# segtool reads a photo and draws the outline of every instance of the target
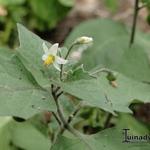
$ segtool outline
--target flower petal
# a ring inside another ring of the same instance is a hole
[[[60,44],[56,43],[55,44],[54,43],[48,51],[48,54],[54,55],[54,57],[57,53],[59,45]]]
[[[45,61],[47,59],[48,55],[46,54],[45,53],[42,57],[42,60]]]
[[[60,66],[60,65],[55,62],[53,64],[55,68],[59,71],[61,71]]]
[[[67,60],[66,60],[58,56],[55,56],[55,60],[57,64],[65,64],[69,61]]]
[[[44,44],[42,44],[44,52],[47,53],[48,52],[48,48],[45,42],[42,43]]]

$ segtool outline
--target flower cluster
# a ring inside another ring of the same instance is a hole
[[[63,65],[67,63],[69,61],[67,60],[66,60],[63,58],[57,55],[57,54],[59,50],[59,44],[57,43],[53,44],[49,49],[44,41],[43,46],[44,53],[42,57],[42,59],[44,63],[45,66],[49,66],[49,65],[53,64],[54,67],[59,71],[61,71],[60,65]],[[76,39],[73,43],[73,45],[80,44],[86,44],[94,42],[92,41],[94,40],[90,37],[82,36],[84,37],[80,37]]]

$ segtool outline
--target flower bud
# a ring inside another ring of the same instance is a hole
[[[74,43],[77,44],[88,44],[93,42],[93,38],[91,37],[82,36],[82,37],[77,38]]]

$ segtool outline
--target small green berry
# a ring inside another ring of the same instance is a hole
[[[110,81],[115,81],[117,78],[117,73],[115,72],[110,72],[109,74],[108,72],[107,79]]]

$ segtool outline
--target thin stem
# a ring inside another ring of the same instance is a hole
[[[57,94],[57,97],[61,96],[64,92],[62,90],[61,92]]]
[[[137,23],[137,20],[139,8],[138,4],[139,6],[139,0],[135,0],[134,14],[133,21],[132,30],[130,40],[129,47],[131,47],[134,42],[135,36],[136,27]]]
[[[52,112],[53,115],[57,122],[58,122],[59,126],[63,125],[62,124],[59,118],[56,114],[55,112]]]
[[[95,77],[94,75],[102,72],[108,73],[112,73],[113,72],[109,69],[105,68],[100,68],[102,69],[99,69],[94,72],[89,73],[90,76]]]
[[[67,59],[71,51],[75,44],[73,43],[68,50],[67,55],[66,53],[65,59]]]
[[[56,89],[54,89],[54,92],[57,93],[60,89],[60,87],[56,87]]]
[[[51,88],[52,95],[54,99],[56,105],[57,111],[57,112],[62,123],[64,128],[71,132],[71,133],[75,135],[74,129],[68,124],[64,116],[63,110],[61,109],[61,105],[60,105],[58,100],[59,96],[58,97],[57,93],[55,93],[54,89],[54,85],[52,85]]]
[[[81,104],[79,107],[77,107],[71,115],[69,115],[67,122],[68,124],[72,122],[73,119],[77,114],[81,108]]]
[[[64,117],[63,112],[59,104],[58,99],[55,98],[55,103],[57,108],[57,112],[63,124],[66,124],[66,121]]]
[[[65,59],[67,59],[71,51],[75,44],[76,43],[73,43],[68,50],[67,55],[66,53]],[[63,74],[63,66],[65,65],[61,64],[60,69],[61,70],[60,73],[60,79],[62,82],[63,78],[62,80]]]
[[[58,116],[59,114],[60,119],[64,125],[65,123],[66,125],[66,121],[64,115],[63,110],[62,110],[60,105],[58,99],[60,95],[56,95],[58,94],[54,91],[54,85],[51,85],[51,89],[52,95],[54,99],[56,105]]]
[[[67,124],[70,124],[71,123],[73,119],[77,114],[81,108],[82,107],[82,103],[80,103],[76,108],[69,116],[67,120]],[[60,132],[60,134],[63,134],[65,130],[65,127],[63,127]]]

